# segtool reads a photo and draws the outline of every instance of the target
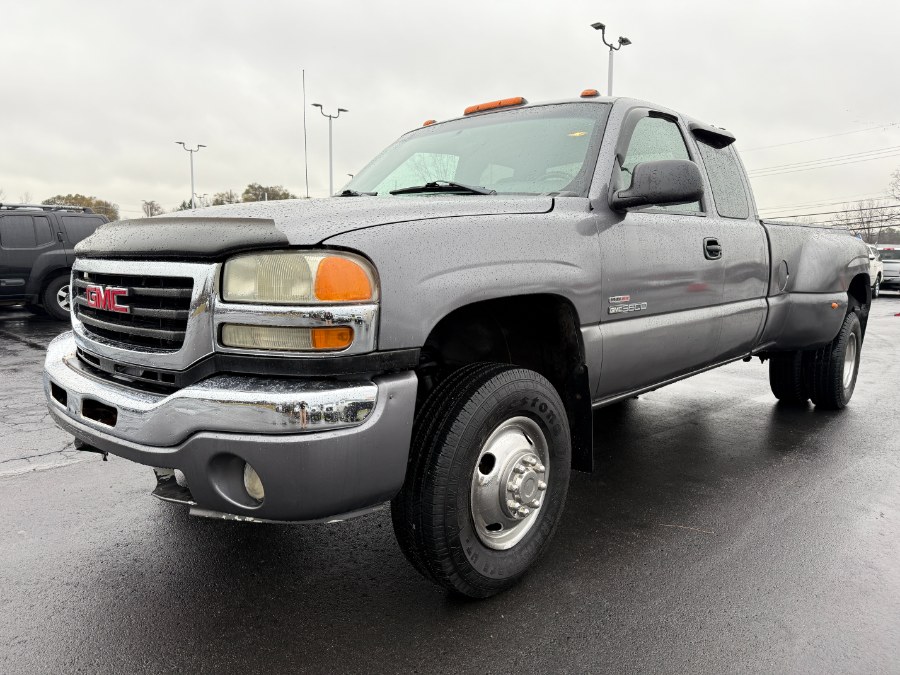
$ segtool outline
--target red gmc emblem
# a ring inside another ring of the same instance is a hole
[[[121,305],[117,302],[119,297],[124,297],[128,295],[128,289],[126,288],[108,286],[104,287],[99,285],[88,285],[85,290],[85,295],[88,306],[97,309],[122,313],[130,313],[130,307],[126,305]]]

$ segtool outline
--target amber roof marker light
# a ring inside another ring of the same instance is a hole
[[[592,98],[600,96],[599,90],[594,89],[584,89],[579,96],[582,98]]]
[[[608,72],[608,96],[612,96],[613,90],[613,59],[614,51],[618,51],[621,47],[630,45],[633,43],[626,37],[619,36],[617,44],[607,42],[605,35],[606,25],[600,22],[590,24],[593,29],[601,31],[601,35],[603,42],[609,49]]]
[[[467,115],[493,109],[527,104],[527,100],[520,96],[487,102],[470,106],[464,110],[464,115]]]

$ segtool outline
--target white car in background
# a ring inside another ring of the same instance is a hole
[[[878,254],[883,264],[883,273],[881,283],[881,288],[885,290],[900,290],[900,244],[896,245],[878,245]]]
[[[884,265],[879,251],[875,245],[866,244],[869,251],[869,277],[872,283],[872,298],[879,298],[882,281],[884,276]]]

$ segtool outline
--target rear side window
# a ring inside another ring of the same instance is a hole
[[[63,216],[62,220],[71,244],[73,245],[91,235],[103,222],[102,218],[96,217],[85,217]]]
[[[49,219],[45,216],[34,216],[33,221],[35,234],[36,246],[42,246],[51,243],[54,238],[50,226]]]
[[[717,149],[698,139],[697,144],[707,171],[717,212],[721,217],[740,219],[745,219],[749,217],[749,206],[741,175],[741,171],[735,156],[733,147],[729,145],[725,148]]]
[[[0,246],[5,249],[29,249],[38,247],[38,239],[36,234],[33,215],[8,215],[0,217]],[[41,220],[46,221],[46,217]]]

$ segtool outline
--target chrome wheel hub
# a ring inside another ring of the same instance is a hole
[[[849,387],[853,379],[856,367],[856,358],[858,347],[856,334],[850,333],[846,344],[843,367],[843,377],[842,375],[843,386],[845,390]]]
[[[70,287],[68,284],[61,287],[56,294],[57,301],[60,307],[66,311],[70,311],[71,304],[70,295]]]
[[[548,486],[549,470],[549,451],[546,439],[540,427],[533,419],[522,416],[509,419],[498,426],[482,447],[472,476],[471,493],[471,516],[479,539],[489,548],[503,550],[510,548],[520,541],[536,522]]]
[[[527,454],[519,459],[512,467],[506,485],[507,498],[504,509],[510,517],[518,520],[529,516],[532,509],[540,508],[544,492],[547,486],[545,479],[546,468],[535,454]]]

